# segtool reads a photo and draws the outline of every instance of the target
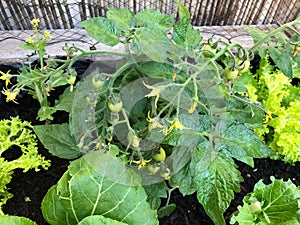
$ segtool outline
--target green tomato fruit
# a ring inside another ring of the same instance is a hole
[[[213,57],[216,52],[217,52],[217,49],[213,48],[211,45],[207,44],[205,44],[203,48],[203,56],[209,58]]]
[[[232,68],[228,66],[224,69],[224,73],[225,77],[229,80],[232,80],[236,78],[238,76],[239,72],[239,70]]]
[[[95,78],[94,76],[92,79],[92,84],[94,88],[99,89],[100,89],[104,86],[105,82],[104,80],[100,80]]]
[[[120,101],[115,103],[109,102],[108,104],[108,108],[111,112],[116,113],[116,114],[120,112],[123,106],[123,103],[120,99]]]
[[[153,155],[153,159],[154,159],[159,162],[161,162],[165,160],[166,156],[165,150],[161,147],[159,150],[159,153]]]
[[[237,63],[239,70],[239,71],[241,74],[247,71],[248,71],[248,70],[250,66],[250,61],[248,60],[244,60],[244,61],[240,59],[237,59],[236,63]]]

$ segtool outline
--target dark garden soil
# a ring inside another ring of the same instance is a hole
[[[51,167],[47,170],[43,170],[39,172],[30,171],[25,174],[18,170],[14,173],[12,182],[9,185],[9,191],[14,194],[14,197],[8,201],[4,208],[4,213],[11,215],[24,216],[36,221],[40,225],[45,225],[49,224],[43,218],[40,207],[43,198],[49,188],[56,183],[67,169],[68,165],[68,161],[50,155],[46,149],[39,143],[39,150],[42,155],[51,160]],[[286,165],[280,161],[273,161],[269,159],[260,159],[255,161],[255,167],[252,168],[240,162],[236,162],[245,182],[241,183],[241,192],[236,195],[230,206],[224,215],[228,223],[231,214],[236,210],[238,205],[242,203],[242,198],[248,193],[252,191],[255,183],[261,179],[270,182],[270,176],[274,176],[286,180],[289,178],[298,186],[300,182],[300,163],[295,166]],[[170,216],[160,219],[160,225],[213,225],[213,223],[205,213],[203,208],[198,201],[196,195],[187,196],[183,197],[178,191],[174,191],[170,203],[176,203],[177,207],[175,211]],[[0,119],[6,119],[12,116],[18,116],[23,120],[31,121],[33,125],[43,124],[36,120],[37,111],[39,106],[36,102],[32,100],[29,96],[25,95],[19,102],[19,104],[6,104],[3,100],[3,95],[0,99]],[[68,116],[62,112],[57,112],[53,123],[62,123],[68,121]],[[5,156],[8,160],[17,157],[18,151],[13,150],[6,154]]]

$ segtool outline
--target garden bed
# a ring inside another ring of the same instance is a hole
[[[12,182],[8,186],[10,192],[14,194],[14,197],[8,201],[3,210],[6,214],[26,217],[36,221],[38,225],[48,225],[43,216],[41,210],[41,203],[48,189],[58,181],[67,169],[69,161],[51,155],[40,142],[38,146],[40,154],[51,160],[51,167],[47,170],[41,170],[40,172],[30,171],[24,174],[21,170],[16,170],[14,174]],[[274,176],[277,178],[286,180],[291,179],[295,185],[299,186],[300,182],[300,164],[298,163],[294,166],[289,165],[282,162],[269,159],[255,159],[255,166],[252,168],[241,162],[235,161],[244,179],[240,186],[242,191],[236,194],[225,214],[224,214],[227,224],[229,224],[230,216],[237,210],[237,206],[242,204],[242,200],[244,196],[253,191],[254,185],[262,178],[266,183],[270,183],[270,177]],[[169,203],[175,203],[177,207],[171,215],[160,219],[160,225],[194,225],[199,224],[212,225],[214,224],[208,216],[200,203],[198,202],[196,194],[188,196],[184,196],[178,191],[174,191]],[[35,118],[39,109],[38,102],[32,99],[30,95],[24,95],[18,102],[19,104],[1,102],[0,119],[8,119],[9,117],[18,116],[23,120],[29,121],[34,125],[43,124]],[[68,115],[60,110],[55,114],[53,123],[64,123],[68,121]],[[92,63],[88,61],[82,61],[75,65],[75,66],[80,75]],[[22,65],[15,64],[11,66],[0,66],[2,71],[15,70]],[[18,150],[9,152],[9,154],[4,156],[8,160],[18,157]],[[110,62],[101,62],[107,67],[107,71],[111,70]]]

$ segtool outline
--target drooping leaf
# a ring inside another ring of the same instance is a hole
[[[65,123],[63,124],[40,125],[37,125],[33,127],[33,128],[38,137],[42,143],[49,151],[52,155],[62,158],[69,159],[73,159],[78,157],[81,155],[80,150],[77,146],[76,140],[75,139],[72,135],[70,131],[69,124]]]
[[[136,31],[136,36],[134,39],[138,44],[139,47],[143,53],[151,59],[155,61],[164,63],[169,61],[169,59],[170,59],[176,62],[178,61],[180,56],[181,56],[181,50],[178,46],[174,45],[163,31],[157,28],[153,27],[154,28],[141,28]]]
[[[159,218],[164,218],[162,217],[169,216],[176,208],[176,204],[174,203],[170,203],[172,204],[169,204],[163,207],[158,210],[158,214]]]
[[[36,225],[38,224],[33,221],[29,219],[24,217],[14,216],[4,215],[0,215],[0,224],[3,225]]]
[[[110,8],[107,13],[107,18],[111,19],[116,23],[117,23],[121,30],[128,30],[132,25],[134,17],[134,16],[133,12],[128,9],[124,8]]]
[[[55,215],[61,215],[66,212],[66,218],[70,221],[69,225],[76,224],[86,217],[93,215],[101,215],[111,219],[129,224],[134,224],[157,225],[158,223],[156,211],[152,210],[146,201],[147,196],[142,186],[140,186],[140,178],[131,169],[127,169],[123,162],[108,153],[101,151],[94,151],[89,153],[77,160],[71,162],[67,172],[63,176],[55,188],[55,192],[59,197],[50,197],[54,193],[48,192],[45,197],[48,201],[43,206],[43,213],[48,215],[44,218],[55,218]],[[62,204],[63,210],[59,207],[48,207],[48,205],[56,206]],[[66,225],[66,221],[56,221],[52,224],[59,222]],[[60,200],[60,204],[54,202]]]
[[[197,197],[199,201],[203,206],[206,212],[216,225],[225,225],[225,221],[223,217],[223,214],[228,207],[231,201],[234,197],[234,192],[240,192],[240,184],[243,180],[233,160],[231,157],[222,152],[216,152],[208,142],[199,146],[192,156],[190,164],[190,169],[193,173],[193,177],[194,185],[197,190]]]
[[[114,46],[119,43],[119,36],[121,35],[121,31],[119,27],[112,19],[101,17],[94,17],[96,18],[91,18],[84,21],[80,23],[83,28],[85,28],[89,35],[97,41],[101,43],[105,44],[109,46]]]
[[[291,55],[286,49],[280,48],[276,48],[272,46],[271,45],[268,49],[270,56],[275,63],[278,67],[287,77],[292,78],[293,74],[293,71],[291,59]]]
[[[272,183],[267,185],[263,183],[263,180],[260,180],[255,186],[253,192],[244,197],[243,202],[243,206],[238,207],[239,212],[238,215],[233,216],[231,220],[231,224],[235,224],[237,221],[240,225],[265,224],[275,225],[278,224],[291,225],[291,224],[295,225],[299,224],[299,209],[298,202],[300,198],[300,190],[290,180],[286,181],[276,179],[273,177],[271,177]]]
[[[232,125],[227,128],[223,141],[223,145],[232,155],[236,159],[246,163],[250,166],[254,167],[253,158],[265,158],[271,156],[272,152],[255,134],[255,133],[243,125]]]
[[[137,15],[136,13],[135,19],[138,26],[152,29],[153,28],[158,28],[163,32],[171,29],[173,25],[174,21],[174,16],[172,15],[164,15],[159,12],[155,11],[152,10],[152,9],[149,9],[138,12]]]
[[[62,110],[67,112],[71,112],[73,101],[75,93],[75,92],[73,89],[72,93],[68,87],[59,98],[56,102],[55,100],[55,109],[58,110]]]
[[[111,218],[107,218],[101,215],[92,215],[94,216],[89,216],[84,218],[83,220],[78,223],[78,225],[127,225],[127,223],[125,223],[110,219]]]

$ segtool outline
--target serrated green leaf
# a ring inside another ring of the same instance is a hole
[[[83,220],[78,223],[78,225],[127,225],[129,224],[125,223],[110,219],[111,218],[107,218],[101,215],[92,215],[94,216],[89,216],[84,218]]]
[[[199,30],[194,28],[191,24],[187,23],[180,23],[174,25],[173,35],[172,38],[175,43],[185,48],[186,50],[191,51],[200,47],[200,43],[202,40],[203,39],[201,35]]]
[[[186,166],[182,168],[179,172],[175,173],[171,178],[171,182],[174,186],[178,187],[183,196],[192,194],[198,190],[194,187],[193,186],[193,177],[192,170],[189,169],[190,164],[187,164]]]
[[[85,28],[89,35],[97,41],[101,43],[105,44],[109,46],[114,46],[119,43],[119,36],[121,35],[121,31],[118,25],[112,19],[101,17],[94,17],[96,18],[91,18],[84,21],[80,23],[83,28]]]
[[[54,198],[53,201],[60,201],[63,207],[71,221],[75,220],[77,223],[69,222],[68,225],[75,225],[86,217],[93,215],[100,215],[118,221],[130,224],[134,224],[157,225],[158,223],[156,211],[152,210],[146,201],[147,196],[142,186],[140,186],[140,178],[131,169],[127,169],[122,161],[103,151],[94,151],[89,153],[77,160],[71,162],[67,172],[63,176],[56,186],[56,192],[59,198]],[[61,212],[47,210],[48,217],[55,218],[54,214],[63,213]],[[52,194],[48,192],[45,198],[51,199],[48,195]],[[62,224],[67,224],[66,221],[58,221]]]
[[[280,48],[276,48],[272,46],[271,45],[268,49],[269,54],[272,59],[278,67],[287,77],[292,78],[293,74],[293,71],[291,59],[291,55],[286,49]]]
[[[234,192],[240,192],[240,182],[244,180],[237,169],[235,164],[233,160],[222,152],[215,152],[212,146],[207,143],[205,145],[199,146],[192,156],[190,164],[190,168],[194,174],[194,185],[197,190],[197,197],[199,201],[203,206],[206,212],[215,224],[221,225],[225,225],[225,221],[223,217],[223,214],[228,207],[231,201],[234,197]],[[206,156],[209,150],[211,157]],[[207,164],[207,168],[203,168],[203,164]]]
[[[69,124],[65,123],[63,124],[41,125],[37,125],[33,127],[34,130],[38,137],[42,143],[49,151],[52,155],[62,158],[69,159],[73,159],[78,157],[81,155],[80,150],[77,146],[76,140],[75,139],[72,135],[70,131]]]
[[[134,38],[138,44],[142,52],[151,59],[155,61],[164,63],[169,61],[170,59],[176,62],[180,60],[180,56],[182,55],[181,50],[178,46],[174,45],[163,31],[154,27],[155,28],[141,28],[136,31],[136,37]]]
[[[178,9],[179,17],[182,23],[183,20],[185,20],[189,22],[190,18],[190,14],[186,7],[182,4],[180,2],[176,2],[177,6],[178,4]]]
[[[110,19],[111,19],[116,23],[117,23],[121,30],[128,30],[132,25],[134,17],[134,13],[128,9],[126,8],[110,8],[107,13],[107,17]]]
[[[272,152],[255,134],[255,133],[243,125],[232,125],[227,128],[222,144],[232,155],[236,159],[246,163],[250,166],[254,167],[253,158],[265,158],[271,156]]]
[[[3,225],[36,225],[38,224],[33,221],[29,219],[24,217],[14,216],[4,215],[0,215],[0,224]]]
[[[152,9],[149,9],[138,12],[137,15],[136,13],[135,19],[138,26],[152,29],[153,28],[159,29],[164,32],[171,29],[173,25],[174,21],[174,16],[172,15],[164,15],[159,12],[155,11],[152,10]]]

